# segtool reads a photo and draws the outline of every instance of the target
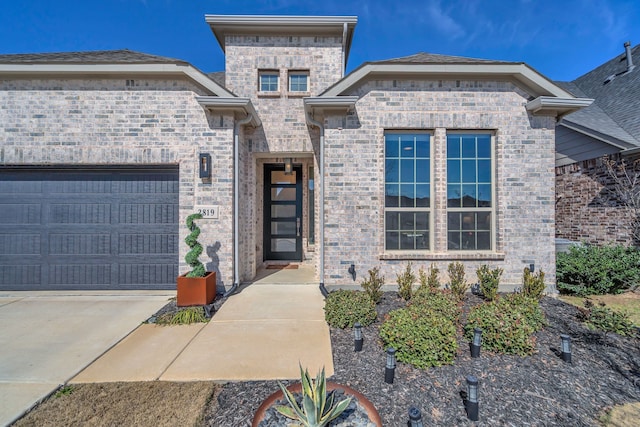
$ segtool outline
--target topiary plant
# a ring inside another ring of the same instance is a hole
[[[492,269],[486,265],[482,265],[476,272],[478,277],[480,290],[485,299],[491,301],[496,298],[499,285],[500,277],[503,273],[503,269],[499,268]]]
[[[369,277],[362,281],[361,285],[365,291],[376,304],[380,302],[383,294],[381,288],[384,283],[385,278],[381,275],[378,267],[374,267],[373,269],[368,270]]]
[[[398,275],[397,274],[398,293],[402,299],[403,298],[406,301],[410,300],[412,295],[413,290],[413,286],[416,280],[416,277],[412,270],[412,264],[413,263],[409,262],[404,272]]]
[[[201,232],[199,227],[195,224],[194,220],[201,219],[202,215],[198,213],[189,215],[186,219],[186,224],[190,232],[185,239],[185,243],[190,247],[190,249],[185,256],[186,263],[191,267],[191,271],[186,274],[186,277],[204,277],[206,273],[204,265],[198,260],[203,251],[203,247],[197,240],[197,239]]]
[[[532,274],[528,267],[525,267],[523,274],[523,285],[522,292],[525,296],[539,300],[542,298],[545,289],[544,278],[544,273],[541,269],[538,273]]]
[[[349,290],[337,290],[328,295],[325,302],[325,318],[328,324],[333,327],[342,328],[353,327],[354,324],[358,322],[363,326],[369,325],[375,321],[377,316],[376,308],[376,304],[367,293],[361,291]]]
[[[449,282],[450,288],[454,296],[455,296],[460,300],[464,299],[465,294],[470,287],[465,278],[465,272],[464,265],[457,261],[449,264],[448,267]]]

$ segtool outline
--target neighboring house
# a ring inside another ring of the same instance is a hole
[[[270,261],[301,261],[314,264],[320,285],[354,284],[349,268],[353,265],[360,279],[372,267],[380,267],[390,284],[410,260],[416,268],[437,264],[443,273],[451,260],[464,262],[469,281],[475,281],[475,269],[484,263],[502,267],[504,284],[519,284],[525,265],[544,270],[551,289],[555,281],[554,218],[554,165],[556,118],[590,105],[591,99],[577,98],[525,64],[419,53],[413,56],[363,64],[345,77],[356,17],[205,16],[226,57],[225,72],[206,75],[183,61],[127,51],[10,55],[0,57],[0,289],[149,288],[172,287],[177,273],[185,271],[184,219],[192,212],[204,209],[208,217],[200,221],[207,268],[218,272],[219,291],[249,280]],[[201,163],[212,174],[201,178]]]
[[[614,160],[623,159],[631,166],[640,154],[640,67],[636,66],[640,61],[640,46],[631,47],[629,43],[625,43],[625,52],[572,82],[560,84],[575,95],[595,99],[592,105],[562,118],[556,130],[556,237],[601,244],[610,242],[627,244],[632,242],[629,220],[633,217],[631,210],[621,205],[611,188],[612,180],[603,162],[608,155]]]

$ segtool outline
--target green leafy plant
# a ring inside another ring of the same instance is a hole
[[[413,286],[416,281],[416,277],[412,270],[412,264],[413,263],[409,262],[406,267],[403,273],[397,275],[398,292],[401,298],[402,298],[406,301],[410,300],[413,292]]]
[[[384,284],[385,277],[381,275],[378,267],[374,267],[373,269],[368,270],[369,277],[362,281],[361,285],[365,291],[376,304],[380,302],[383,294],[381,288]]]
[[[463,299],[465,294],[470,287],[465,278],[465,272],[464,265],[457,261],[451,263],[448,265],[449,285],[452,292],[459,300]]]
[[[546,320],[539,306],[537,299],[528,297],[522,294],[511,294],[500,297],[493,301],[484,303],[473,307],[470,312],[464,330],[465,338],[471,342],[474,328],[482,328],[482,347],[489,350],[507,354],[515,354],[524,356],[532,354],[535,349],[535,337],[532,335],[546,325]]]
[[[70,385],[66,385],[62,387],[55,393],[55,398],[58,398],[72,394],[74,390],[74,387]]]
[[[190,214],[186,219],[186,224],[190,232],[185,239],[185,243],[190,247],[190,249],[185,256],[186,263],[191,267],[191,271],[186,274],[186,277],[204,277],[206,273],[204,265],[198,260],[203,251],[203,247],[197,240],[201,232],[201,231],[194,221],[203,217],[200,213]]]
[[[422,369],[435,366],[440,366],[453,363],[457,351],[456,324],[459,314],[455,298],[450,294],[442,292],[418,292],[406,308],[395,310],[387,314],[384,322],[380,329],[380,336],[385,346],[393,346],[396,350],[396,356],[398,360]]]
[[[329,294],[325,301],[325,318],[328,324],[333,327],[342,328],[352,327],[358,321],[361,325],[366,326],[374,322],[377,316],[376,308],[376,304],[366,292],[351,290],[337,290]]]
[[[302,393],[302,405],[298,404],[294,395],[282,383],[278,382],[278,384],[283,393],[289,406],[279,405],[274,408],[283,415],[299,422],[305,427],[322,427],[341,415],[347,408],[351,402],[351,398],[347,398],[335,403],[335,391],[327,393],[327,389],[324,366],[314,381],[310,376],[309,373],[300,366]]]
[[[608,307],[602,302],[595,306],[589,299],[584,301],[585,309],[580,309],[579,319],[585,323],[591,329],[601,330],[605,332],[613,332],[625,336],[632,336],[634,331],[634,327],[627,313],[620,311],[615,311]]]
[[[532,274],[528,267],[525,267],[523,274],[523,285],[522,292],[525,296],[533,298],[540,300],[543,296],[545,288],[544,277],[545,276],[543,271],[539,269],[538,273]]]
[[[439,270],[436,265],[432,263],[428,270],[428,274],[422,267],[419,270],[419,281],[420,285],[417,291],[418,292],[428,291],[431,292],[438,290],[440,287],[440,283],[438,278]]]
[[[496,298],[499,286],[500,278],[504,270],[500,268],[491,269],[488,265],[482,265],[476,272],[479,282],[480,290],[485,299],[492,301]]]
[[[625,247],[621,245],[611,246],[580,245],[582,246],[571,246],[568,253],[558,253],[556,263],[557,285],[559,292],[566,294],[573,294],[579,296],[610,294],[617,294],[629,289],[635,289],[640,282],[640,250],[632,247]]]

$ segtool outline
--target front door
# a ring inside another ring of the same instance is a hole
[[[279,260],[302,261],[302,167],[293,165],[291,173],[287,174],[283,165],[268,164],[264,166],[264,260]]]

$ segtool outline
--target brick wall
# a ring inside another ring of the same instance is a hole
[[[90,166],[111,165],[179,165],[180,193],[180,272],[189,270],[183,259],[188,247],[182,243],[187,232],[184,221],[196,204],[217,205],[221,208],[219,220],[201,220],[202,233],[200,240],[206,250],[201,259],[210,268],[218,269],[219,286],[232,284],[232,165],[233,116],[209,115],[195,100],[195,96],[203,94],[197,87],[184,80],[136,79],[56,80],[25,80],[0,80],[0,166],[17,165],[86,165]],[[201,151],[212,154],[213,178],[206,183],[198,177],[198,155]]]

